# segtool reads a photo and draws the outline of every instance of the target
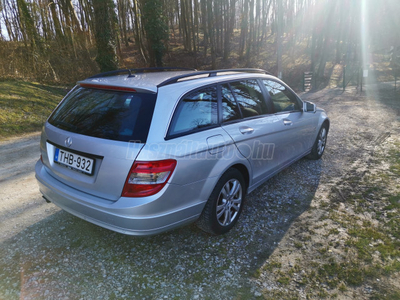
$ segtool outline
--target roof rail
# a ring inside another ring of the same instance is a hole
[[[233,72],[242,73],[259,73],[271,75],[273,74],[261,69],[249,68],[239,68],[237,69],[225,69],[215,70],[205,71],[201,71],[179,75],[168,79],[164,81],[157,85],[157,87],[161,87],[167,85],[178,82],[181,79],[193,77],[203,75],[209,75],[205,77],[213,77],[218,75],[218,73],[229,73]]]
[[[87,79],[99,78],[114,75],[126,73],[130,74],[127,76],[129,77],[133,77],[138,73],[155,72],[162,71],[166,71],[170,70],[171,71],[175,70],[190,71],[197,71],[197,69],[189,68],[169,67],[153,67],[151,68],[144,68],[126,69],[122,69],[106,72],[100,73],[90,77]]]

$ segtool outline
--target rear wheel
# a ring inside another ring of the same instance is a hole
[[[223,234],[229,231],[236,223],[242,211],[246,190],[245,182],[242,174],[236,169],[232,168],[225,172],[217,183],[207,202],[205,207],[196,225],[201,229],[209,233],[216,235]]]
[[[316,160],[321,158],[324,152],[326,145],[327,139],[328,129],[326,124],[323,124],[321,127],[316,140],[314,144],[311,152],[308,156],[309,159],[313,159]]]

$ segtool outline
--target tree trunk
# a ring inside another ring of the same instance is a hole
[[[57,41],[58,40],[63,40],[64,38],[63,32],[62,31],[60,22],[57,14],[56,9],[55,3],[51,0],[48,0],[48,5],[50,9],[54,27]]]
[[[246,41],[248,29],[248,0],[243,0],[242,5],[243,5],[243,9],[241,19],[241,25],[240,29],[241,31],[240,35],[239,48],[239,55],[240,59],[242,59],[246,44]]]
[[[114,34],[113,26],[113,22],[115,17],[113,14],[115,14],[114,10],[114,5],[112,0],[93,0],[93,6],[95,21],[95,35],[96,45],[98,53],[96,59],[101,71],[104,72],[114,70],[118,68],[118,58],[116,52],[116,40]]]
[[[162,59],[165,52],[165,47],[164,43],[168,40],[168,27],[163,15],[161,0],[142,0],[142,23],[146,33],[146,37],[148,48],[150,60],[150,66],[162,67],[163,63]]]
[[[277,35],[276,39],[277,47],[277,75],[280,79],[281,78],[283,77],[282,56],[283,48],[282,44],[283,30],[283,10],[282,1],[284,0],[277,0],[277,12],[276,10],[277,15],[276,19],[277,21]]]
[[[207,10],[207,0],[200,0],[201,10],[202,24],[202,28],[204,35],[203,39],[204,49],[204,57],[207,57],[207,53],[209,40],[208,28],[207,23],[208,25],[207,19],[208,21]]]
[[[208,27],[208,32],[210,43],[211,53],[212,65],[212,69],[216,69],[216,51],[215,47],[216,47],[215,43],[214,24],[214,17],[213,12],[212,5],[211,1],[207,1],[207,5]]]

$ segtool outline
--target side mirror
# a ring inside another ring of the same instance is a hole
[[[306,112],[311,112],[315,113],[316,111],[316,105],[314,103],[305,101],[303,104],[303,111]]]

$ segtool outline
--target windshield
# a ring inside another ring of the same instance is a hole
[[[64,130],[84,135],[101,138],[120,141],[131,141],[145,143],[147,138],[155,103],[156,94],[112,91],[76,87],[60,104],[50,117],[48,122],[52,125]]]

